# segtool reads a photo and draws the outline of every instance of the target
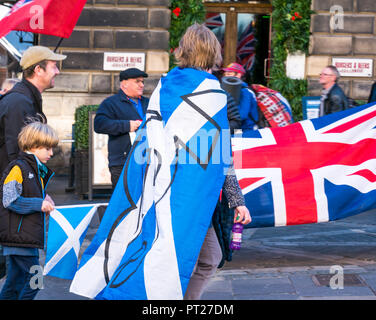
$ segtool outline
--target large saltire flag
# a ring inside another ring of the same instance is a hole
[[[106,204],[89,204],[87,205],[77,205],[61,206],[55,207],[55,210],[50,213],[49,221],[47,247],[46,254],[46,259],[44,269],[44,275],[54,276],[65,279],[72,279],[77,269],[80,249],[91,221],[99,206],[108,205]]]
[[[65,38],[69,38],[87,0],[21,0],[14,4],[7,16],[0,20],[0,38],[3,37],[13,30],[23,31],[51,35]]]
[[[186,289],[210,223],[224,181],[228,160],[223,159],[221,148],[223,129],[228,129],[226,105],[227,99],[217,79],[209,73],[189,68],[183,69],[175,68],[162,78],[151,96],[146,116],[125,164],[122,173],[94,239],[84,253],[78,270],[72,282],[70,291],[76,294],[98,299],[182,299]],[[231,141],[227,134],[224,143],[229,146]]]
[[[291,124],[285,127],[265,128],[257,131],[244,133],[242,137],[233,137],[234,163],[238,179],[253,220],[247,227],[258,227],[281,226],[323,222],[340,219],[376,208],[376,104],[366,105],[311,120],[307,120]]]

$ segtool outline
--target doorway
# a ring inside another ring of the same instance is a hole
[[[225,66],[232,62],[236,62],[242,65],[246,71],[245,81],[248,83],[254,83],[266,85],[269,77],[271,48],[270,40],[271,36],[271,21],[272,5],[267,1],[251,1],[221,2],[205,1],[204,4],[206,11],[206,26],[214,32],[222,46],[223,64]]]

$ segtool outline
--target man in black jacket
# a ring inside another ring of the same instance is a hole
[[[54,87],[54,77],[60,73],[56,63],[66,58],[66,56],[54,53],[49,48],[41,46],[34,46],[27,49],[24,53],[21,59],[20,64],[23,70],[23,78],[21,82],[17,84],[1,98],[0,103],[0,176],[8,164],[17,157],[19,150],[17,140],[18,135],[24,125],[31,119],[38,119],[46,123],[46,117],[43,112],[42,107],[42,98],[41,93],[47,89]]]
[[[376,82],[374,82],[372,86],[368,100],[368,103],[375,102],[376,102]]]
[[[109,167],[111,174],[111,180],[113,189],[114,189],[122,171],[125,162],[132,145],[131,141],[130,134],[136,131],[140,125],[145,115],[149,100],[148,98],[142,96],[144,88],[144,78],[148,76],[146,73],[136,68],[131,68],[120,72],[120,88],[118,93],[105,99],[101,104],[96,114],[94,121],[94,128],[95,132],[109,135],[108,146],[108,155]]]
[[[323,116],[329,114],[347,109],[349,107],[349,103],[347,98],[343,91],[337,83],[340,77],[340,74],[335,66],[328,66],[322,70],[319,81],[323,88],[323,91],[321,97],[320,111],[319,116]]]

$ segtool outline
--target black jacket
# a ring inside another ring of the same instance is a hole
[[[348,99],[347,98],[343,91],[338,85],[339,84],[334,84],[332,88],[330,90],[327,95],[327,97],[324,101],[324,115],[330,114],[335,112],[342,111],[348,109],[349,105]]]
[[[239,111],[239,107],[236,103],[232,95],[225,91],[225,92],[227,96],[227,115],[229,123],[230,128],[233,132],[234,129],[241,129],[242,120]]]
[[[94,120],[94,128],[95,132],[109,135],[108,146],[108,153],[109,167],[116,166],[123,166],[131,147],[131,143],[129,134],[130,130],[130,120],[141,120],[141,117],[138,113],[135,107],[126,94],[120,89],[118,93],[107,98],[100,105]],[[149,100],[149,99],[141,96],[141,103],[145,115]]]
[[[372,86],[368,100],[368,103],[375,102],[376,102],[376,81]]]
[[[16,84],[13,88],[4,95],[0,97],[0,173],[2,173],[11,160],[16,159],[19,152],[17,140],[20,131],[30,118],[36,118],[46,123],[46,118],[42,110],[42,98],[41,94],[36,87],[24,78],[21,82]]]
[[[44,248],[45,240],[45,224],[44,213],[40,211],[28,214],[19,214],[4,207],[1,200],[0,209],[0,244],[8,246],[25,247],[40,248]],[[36,161],[34,156],[20,151],[19,157],[8,165],[1,180],[0,189],[0,198],[3,199],[3,187],[4,181],[10,171],[16,163],[21,168],[23,181],[22,186],[22,197],[41,198],[45,198],[44,190],[47,185],[49,180],[53,174],[49,168],[46,176],[43,180],[43,189],[41,182]]]

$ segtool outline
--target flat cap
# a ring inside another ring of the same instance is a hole
[[[130,68],[120,72],[119,80],[121,81],[133,78],[144,77],[144,78],[148,77],[148,74],[136,68]]]
[[[24,53],[20,61],[20,64],[23,70],[24,70],[35,64],[40,62],[44,60],[60,61],[65,59],[66,57],[65,55],[57,54],[48,48],[43,46],[32,46],[27,49]]]

